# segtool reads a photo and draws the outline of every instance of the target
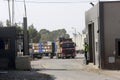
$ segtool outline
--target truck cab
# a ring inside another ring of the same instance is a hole
[[[56,57],[59,58],[65,58],[70,57],[68,58],[72,57],[70,58],[75,58],[76,55],[75,50],[75,44],[72,40],[71,38],[66,38],[68,39],[62,38],[63,39],[60,38],[59,41],[58,40],[56,44],[57,44]]]

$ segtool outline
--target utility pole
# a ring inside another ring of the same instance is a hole
[[[25,13],[25,17],[23,17],[23,23],[24,29],[24,33],[23,37],[24,35],[23,43],[24,47],[23,45],[24,51],[23,55],[29,55],[29,46],[28,48],[29,44],[28,36],[27,25],[27,20],[26,7],[25,0],[24,1],[24,7]]]
[[[26,4],[25,0],[24,1],[24,7],[25,13],[25,17],[27,17],[26,5]]]
[[[10,0],[8,0],[8,9],[9,15],[10,27],[11,25],[11,15],[10,4]]]
[[[12,0],[12,27],[14,24],[14,0]]]
[[[27,17],[24,17],[23,20],[24,32],[24,36],[23,34],[24,38],[23,40],[24,48],[24,55],[29,55],[28,46],[29,45],[28,42],[29,44],[28,38],[27,25]]]

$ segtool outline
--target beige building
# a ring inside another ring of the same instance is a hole
[[[96,66],[103,69],[120,69],[120,1],[108,1],[106,2],[100,2],[96,5],[94,6],[85,13],[86,22],[86,26],[88,37],[87,36],[89,47],[89,52],[88,61],[92,63]]]
[[[84,50],[84,38],[87,36],[84,34],[79,34],[81,33],[74,35],[73,38],[73,42],[77,43],[76,44],[76,51],[79,51]]]

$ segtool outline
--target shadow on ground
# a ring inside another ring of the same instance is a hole
[[[1,72],[0,75],[0,80],[54,80],[55,78],[49,75],[41,73],[39,73],[35,71],[3,71],[5,72]]]

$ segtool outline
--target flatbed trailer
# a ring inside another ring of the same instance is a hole
[[[33,48],[32,46],[33,51],[33,55],[32,53],[33,58],[42,58],[44,56],[49,56],[47,57],[53,58],[55,51],[55,43],[53,42],[41,42],[39,43],[32,43]]]

